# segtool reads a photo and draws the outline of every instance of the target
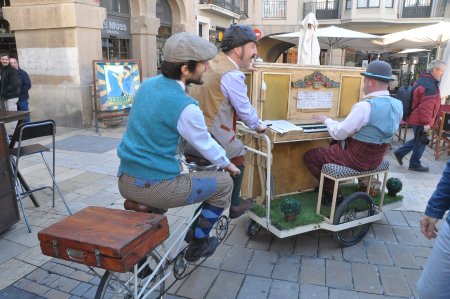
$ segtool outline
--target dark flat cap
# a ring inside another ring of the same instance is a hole
[[[230,27],[225,30],[222,41],[221,45],[222,51],[227,51],[240,46],[244,45],[249,42],[253,42],[257,43],[258,41],[257,37],[255,33],[251,27],[247,25],[236,24],[232,24]]]
[[[392,68],[390,64],[386,62],[378,60],[377,60],[370,62],[365,72],[361,73],[361,75],[375,79],[381,81],[390,81],[394,80],[392,77]]]
[[[163,55],[165,61],[175,63],[191,61],[206,61],[211,59],[215,57],[218,51],[215,45],[200,37],[191,33],[186,32],[182,32],[172,35],[165,43],[163,49]]]

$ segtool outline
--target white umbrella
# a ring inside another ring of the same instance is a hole
[[[298,56],[297,63],[304,65],[320,65],[320,46],[317,37],[316,30],[318,26],[318,23],[314,14],[315,13],[309,13],[304,19],[301,23],[302,27],[298,33]]]
[[[374,35],[333,26],[329,26],[329,27],[317,29],[316,33],[320,44],[324,47],[329,48],[337,47],[342,48],[353,48],[364,49],[381,48],[379,44],[375,44],[371,41],[377,40],[381,40],[381,37]],[[291,43],[297,45],[299,37],[299,32],[294,32],[290,33],[269,36],[272,38]]]
[[[442,22],[431,25],[416,28],[412,29],[389,34],[382,36],[383,39],[381,43],[383,45],[390,48],[411,48],[415,47],[438,48],[438,52],[437,55],[439,55],[439,50],[441,46],[450,39],[450,22],[441,21]]]
[[[345,48],[368,49],[383,49],[384,47],[378,44],[374,44],[373,41],[381,41],[381,37],[374,35],[333,26],[331,26],[324,28],[319,28],[316,32],[320,45],[330,50],[330,65],[331,63],[332,52],[333,48]],[[294,33],[289,33],[270,36],[272,38],[287,42],[294,44],[298,44],[298,40],[299,32],[292,32]]]
[[[444,50],[443,61],[447,63],[446,70],[442,77],[439,85],[440,93],[442,97],[445,97],[450,95],[450,40],[449,40],[446,47],[445,52]]]
[[[411,53],[424,52],[430,52],[430,50],[428,49],[416,48],[412,48],[410,49],[406,49],[401,51],[394,54],[392,54],[392,56],[397,57],[407,57],[407,54]]]

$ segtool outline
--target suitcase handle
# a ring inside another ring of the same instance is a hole
[[[85,258],[85,254],[84,251],[77,250],[67,248],[69,249],[66,249],[67,254],[70,259],[80,262],[84,262]]]

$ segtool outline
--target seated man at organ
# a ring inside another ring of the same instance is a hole
[[[348,167],[360,171],[367,171],[377,168],[382,161],[386,150],[399,126],[403,112],[402,103],[397,99],[390,97],[388,89],[389,83],[392,79],[392,68],[387,62],[377,60],[370,63],[365,72],[360,74],[364,76],[363,85],[364,99],[353,105],[350,113],[342,122],[336,121],[323,115],[313,115],[314,119],[326,125],[329,133],[337,142],[333,142],[331,146],[311,149],[304,154],[304,163],[314,177],[319,181],[323,164],[332,163]],[[331,202],[334,187],[332,181],[325,179],[324,185],[323,203]],[[344,199],[339,191],[338,196],[338,202]]]

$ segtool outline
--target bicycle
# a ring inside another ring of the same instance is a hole
[[[189,208],[193,209],[197,208],[193,214],[192,218],[183,222],[170,232],[169,238],[152,251],[147,254],[146,258],[134,266],[132,270],[124,273],[114,272],[106,270],[102,276],[95,297],[96,299],[111,298],[130,298],[137,299],[146,298],[151,295],[156,293],[158,298],[162,298],[173,285],[177,281],[185,278],[204,262],[207,258],[202,258],[198,261],[194,263],[190,263],[185,260],[184,255],[188,245],[184,240],[187,233],[192,224],[197,220],[201,212],[200,203],[196,205],[190,205]],[[227,216],[223,215],[219,218],[212,231],[221,243],[227,235],[229,220]],[[217,166],[211,165],[206,165],[205,160],[200,159],[195,162],[184,162],[190,172],[197,171],[215,171],[219,170]],[[140,211],[144,209],[148,212],[158,213],[165,212],[131,202],[126,199],[125,204],[126,209],[130,209]],[[175,280],[166,288],[166,280],[170,277],[173,272]],[[91,268],[99,277],[97,272]]]

